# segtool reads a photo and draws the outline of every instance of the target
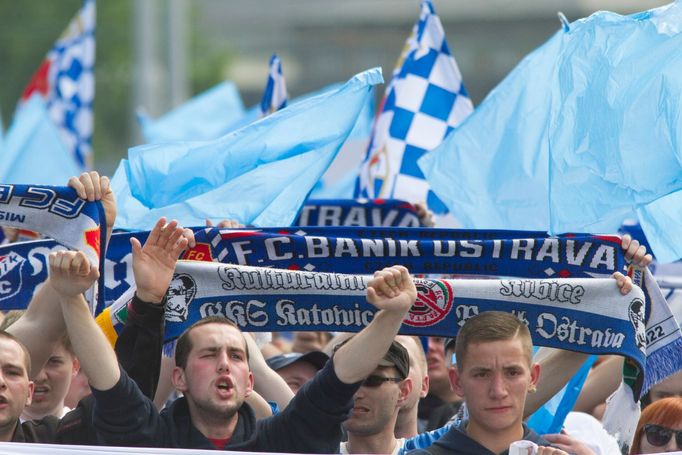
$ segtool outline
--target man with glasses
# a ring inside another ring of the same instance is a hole
[[[355,400],[351,416],[342,424],[348,435],[348,440],[340,445],[340,454],[360,453],[398,454],[404,445],[404,438],[396,439],[394,435],[394,429],[400,408],[407,400],[413,386],[411,378],[409,377],[410,363],[408,352],[400,343],[393,341],[389,349],[376,368],[364,381],[355,395]]]

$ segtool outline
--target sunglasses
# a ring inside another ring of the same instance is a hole
[[[648,442],[650,445],[659,447],[668,444],[674,434],[678,449],[682,447],[682,430],[674,430],[655,424],[646,424],[643,428]]]
[[[374,388],[381,386],[384,382],[399,382],[403,380],[402,378],[394,377],[387,377],[376,375],[370,375],[363,381],[362,386]]]

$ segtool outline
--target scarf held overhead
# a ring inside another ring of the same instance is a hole
[[[643,293],[637,286],[626,296],[622,296],[613,279],[431,280],[417,278],[416,283],[419,295],[404,321],[401,333],[415,335],[456,336],[458,329],[469,318],[484,311],[499,310],[512,312],[529,326],[535,345],[566,349],[595,354],[623,354],[643,369],[646,349]],[[377,310],[365,300],[369,276],[273,269],[194,261],[180,261],[167,294],[166,313],[166,341],[174,340],[191,324],[207,316],[224,316],[246,331],[314,330],[359,331],[371,321]],[[109,309],[114,324],[119,325],[123,322],[115,318],[128,304],[122,299]]]
[[[64,249],[60,245],[83,252],[92,265],[103,271],[104,257],[100,255],[101,246],[106,243],[106,219],[100,202],[89,202],[78,197],[74,189],[67,187],[40,185],[0,184],[0,224],[8,227],[36,231],[55,240],[5,245],[0,253],[0,309],[25,308],[29,301],[36,286],[47,278],[47,269],[46,262],[49,252],[58,249]],[[100,279],[100,289],[103,289],[103,275]],[[103,303],[104,294],[99,293]]]
[[[337,227],[333,228],[284,228],[227,230],[223,229],[200,229],[196,231],[197,246],[185,252],[183,258],[296,270],[368,274],[388,265],[403,264],[413,273],[499,276],[549,279],[570,277],[574,278],[605,277],[616,271],[626,272],[626,264],[618,237],[579,235],[571,237],[550,238],[538,232],[508,231],[448,230],[441,229]],[[682,336],[655,281],[644,277],[645,301],[646,338],[650,342],[647,348],[647,366],[644,389],[682,368],[682,357],[669,354],[682,345]],[[129,237],[134,236],[144,242],[147,233],[113,234],[105,266],[105,293],[109,305],[133,285]],[[0,257],[13,252],[38,267],[49,249],[56,245],[47,240],[0,248]],[[35,267],[23,269],[23,287],[30,291],[45,278],[28,272]],[[24,309],[30,299],[19,301],[11,299],[16,306]],[[292,330],[283,326],[278,330]]]

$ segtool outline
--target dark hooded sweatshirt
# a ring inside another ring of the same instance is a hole
[[[468,436],[461,428],[466,428],[466,421],[459,427],[453,427],[432,445],[424,449],[420,449],[408,452],[409,454],[430,455],[508,455],[508,449],[498,454],[494,453]],[[536,433],[524,425],[524,434],[523,439],[534,442],[539,445],[553,447],[551,444]]]
[[[341,424],[347,417],[352,407],[353,397],[360,384],[346,384],[340,381],[334,371],[331,359],[321,371],[304,386],[280,414],[257,421],[251,408],[245,402],[238,411],[238,421],[233,435],[223,449],[235,451],[309,453],[337,453],[341,437]],[[94,412],[94,425],[97,435],[106,445],[209,449],[217,448],[192,424],[186,399],[181,397],[169,407],[159,413],[149,398],[145,396],[131,379],[122,371],[120,380],[112,389],[105,391],[92,390],[96,400]]]

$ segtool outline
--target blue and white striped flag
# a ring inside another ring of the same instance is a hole
[[[287,106],[288,98],[285,79],[283,75],[281,61],[277,55],[273,54],[270,60],[269,66],[268,77],[263,97],[260,104],[261,116],[266,116]]]
[[[425,201],[435,213],[446,213],[447,209],[431,190],[417,164],[419,158],[440,144],[444,137],[473,111],[473,105],[464,87],[460,72],[447,44],[443,28],[430,0],[422,0],[420,18],[406,44],[382,103],[382,109],[376,121],[366,157],[361,167],[356,187],[356,197],[403,199],[412,202]]]
[[[92,146],[92,139],[94,123],[93,117],[95,44],[95,0],[85,0],[83,6],[51,49],[25,89],[20,102],[21,106],[35,93],[40,93],[46,102],[50,117],[57,127],[62,141],[80,168],[88,168]]]

